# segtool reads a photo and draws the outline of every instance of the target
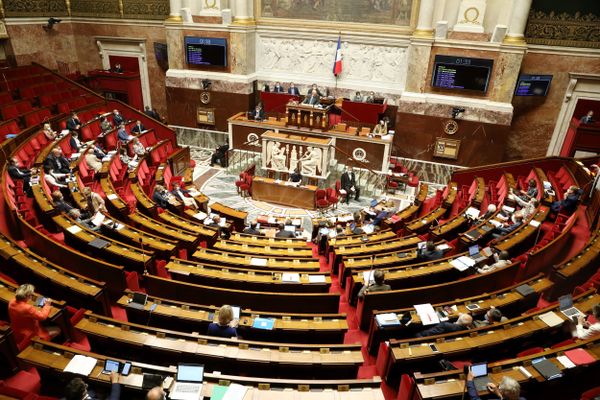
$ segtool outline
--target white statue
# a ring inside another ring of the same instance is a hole
[[[297,152],[296,145],[293,145],[292,148],[290,155],[290,166],[289,171],[291,172],[295,171],[298,165],[298,156]]]
[[[272,169],[279,171],[286,171],[286,162],[287,160],[285,148],[281,148],[279,142],[267,142],[267,166],[270,165]]]
[[[299,160],[302,169],[301,173],[304,175],[317,176],[315,175],[320,174],[321,170],[322,150],[318,148],[307,147],[307,149],[303,157]]]

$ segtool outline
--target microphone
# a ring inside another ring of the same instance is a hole
[[[463,366],[464,380],[464,385],[463,392],[461,398],[461,400],[464,400],[466,392],[467,392],[467,378],[469,371],[470,367],[469,365],[465,365]]]
[[[139,238],[139,242],[141,247],[142,253],[142,258],[144,274],[147,274],[148,272],[146,267],[146,263],[144,249],[143,240],[141,236]]]

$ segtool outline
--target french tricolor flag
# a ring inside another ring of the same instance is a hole
[[[337,77],[342,71],[342,64],[341,43],[341,34],[338,38],[337,46],[334,64],[333,69],[333,74]]]

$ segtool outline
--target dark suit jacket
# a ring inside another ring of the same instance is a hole
[[[506,235],[512,232],[522,225],[522,221],[520,222],[514,223],[506,227],[501,227],[497,229],[498,233],[499,233],[502,235]]]
[[[63,199],[64,200],[60,200],[54,203],[55,208],[59,211],[62,212],[69,212],[69,211],[74,208],[67,202]]]
[[[259,230],[250,228],[251,227],[248,227],[243,230],[243,233],[248,234],[260,236],[262,236],[262,235]]]
[[[77,118],[70,118],[67,120],[66,127],[69,130],[76,130],[77,128],[77,126],[81,126],[81,123],[79,119]]]
[[[304,99],[303,104],[315,105],[320,103],[320,97],[318,96],[311,96],[309,95]]]
[[[296,87],[290,87],[289,89],[288,87],[287,93],[293,95],[300,95],[299,89]]]
[[[291,174],[290,177],[291,182],[300,182],[302,179],[302,175],[299,173],[297,173],[295,172]]]
[[[152,198],[152,199],[159,207],[163,208],[167,208],[169,204],[167,195],[161,193],[157,191],[154,191]]]
[[[74,152],[78,152],[79,150],[79,146],[78,146],[76,141],[74,137],[72,135],[69,140],[69,143],[71,148]]]
[[[97,146],[94,146],[93,149],[94,155],[100,160],[102,160],[106,155],[106,154],[102,149]]]
[[[10,165],[8,168],[8,172],[9,176],[13,179],[23,179],[31,176],[31,171],[29,170],[20,168],[14,165]]]
[[[276,86],[273,87],[273,92],[282,93],[284,92],[284,88],[281,86],[278,87]]]
[[[419,253],[419,258],[423,260],[430,261],[434,261],[439,259],[443,257],[444,253],[440,250],[428,251],[424,249]]]
[[[185,189],[180,188],[180,190],[178,191],[174,191],[176,190],[171,191],[171,194],[180,200],[183,201],[183,197],[187,197],[188,194],[189,196],[189,191]],[[181,195],[178,193],[181,192]]]
[[[112,384],[111,385],[111,392],[105,400],[118,400],[120,399],[121,389],[121,385],[118,383],[114,383]],[[103,398],[92,389],[91,389],[87,391],[88,397],[90,400],[98,400]],[[64,396],[61,400],[65,400]]]
[[[455,323],[447,322],[449,321],[445,321],[437,324],[430,328],[416,334],[416,337],[424,337],[460,331],[466,329],[466,327]]]
[[[553,211],[557,212],[561,211],[566,213],[571,214],[575,211],[580,197],[580,193],[578,192],[568,196],[559,202],[554,202],[551,207]]]
[[[341,176],[341,188],[349,192],[352,187],[356,187],[356,183],[355,174],[354,172],[348,173],[349,172],[344,172]]]
[[[124,118],[121,114],[117,115],[114,115],[113,113],[113,123],[115,127],[118,127],[123,121],[124,123]]]
[[[57,158],[50,154],[45,160],[43,164],[44,168],[52,168],[55,172],[66,173],[70,173],[70,164],[68,160],[63,156]]]
[[[310,97],[312,92],[312,86],[307,92],[307,97]],[[321,97],[324,95],[320,92],[320,89],[316,88],[318,96],[322,96]]]
[[[119,129],[118,132],[118,139],[122,141],[128,141],[129,139],[129,135],[126,131],[125,129]]]
[[[255,119],[256,120],[264,120],[265,118],[265,113],[263,109],[261,108],[257,113],[257,110],[252,110],[251,113],[251,117]]]
[[[139,134],[146,130],[146,129],[143,124],[139,125],[135,125],[131,130],[132,133],[136,133]]]
[[[276,233],[275,237],[278,238],[295,238],[295,236],[293,232],[288,231],[284,229]]]

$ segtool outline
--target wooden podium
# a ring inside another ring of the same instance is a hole
[[[312,129],[326,130],[328,127],[328,113],[332,106],[320,107],[316,107],[305,104],[298,104],[294,102],[289,102],[286,107],[287,125],[290,126],[306,127]]]

